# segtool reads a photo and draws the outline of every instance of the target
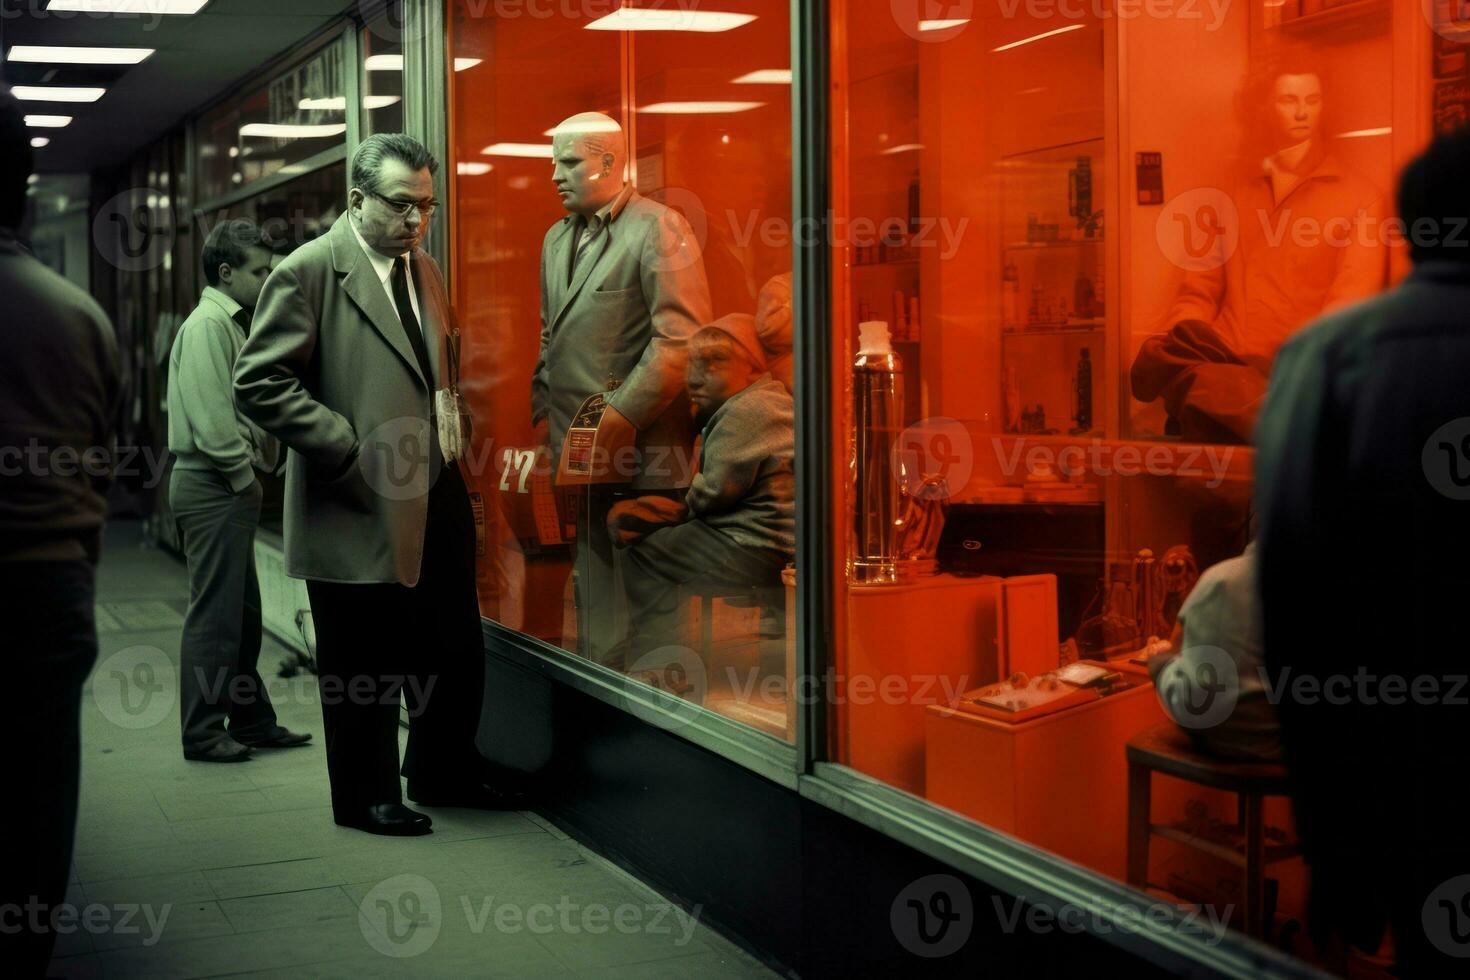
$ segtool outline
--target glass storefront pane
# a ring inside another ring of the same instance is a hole
[[[389,11],[368,22],[360,34],[362,64],[361,89],[363,104],[363,138],[375,133],[402,132],[404,128],[404,66],[402,4],[401,0],[390,5]]]
[[[1386,2],[1229,4],[1197,16],[1189,4],[1144,5],[1127,17],[1109,4],[877,4],[833,0],[833,465],[841,476],[833,527],[846,572],[837,586],[834,760],[1110,876],[1127,878],[1128,741],[1159,725],[1219,759],[1269,758],[1276,749],[1272,716],[1245,705],[1194,727],[1186,703],[1167,708],[1150,678],[1149,655],[1210,645],[1249,653],[1249,628],[1209,631],[1209,598],[1237,586],[1250,594],[1252,428],[1280,342],[1326,311],[1382,291],[1406,264],[1385,230],[1397,168],[1428,140],[1430,80],[1405,74],[1431,36],[1422,17],[1404,31]],[[1175,842],[1186,836],[1228,843],[1237,815],[1233,796],[1187,782],[1155,779],[1152,823],[1173,826],[1174,840],[1154,837],[1144,880],[1188,901],[1239,907],[1240,869]],[[1278,913],[1301,916],[1304,869],[1298,859],[1271,866]],[[1204,574],[1212,587],[1200,592],[1186,631],[1179,610]],[[1267,805],[1268,822],[1292,835],[1285,800]]]
[[[332,42],[298,66],[282,74],[262,88],[242,93],[201,117],[195,125],[197,179],[197,199],[205,201],[231,193],[252,182],[279,173],[301,172],[301,161],[346,142],[346,100],[342,46]]]
[[[465,332],[465,388],[477,422],[472,480],[485,502],[489,546],[479,568],[482,610],[493,619],[784,739],[795,731],[786,693],[792,611],[782,574],[794,551],[794,439],[790,393],[791,271],[789,3],[762,0],[707,33],[705,11],[669,11],[659,30],[629,30],[611,5],[557,18],[492,14],[469,2],[453,4],[456,301]],[[572,265],[585,226],[559,200],[552,169],[592,165],[585,193],[598,195],[598,169],[618,169],[598,137],[616,126],[626,145],[626,188],[607,194],[608,224],[587,226],[586,248]],[[580,416],[584,401],[603,394],[611,407],[594,437]],[[714,451],[701,462],[694,440],[704,429]],[[604,118],[582,118],[554,138],[559,123],[589,111]],[[710,374],[726,379],[721,393],[704,395]],[[749,432],[731,449],[730,419]],[[689,345],[693,335],[717,320],[722,328]],[[691,401],[690,349],[699,375]]]

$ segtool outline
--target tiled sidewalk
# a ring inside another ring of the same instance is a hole
[[[379,838],[335,826],[330,818],[319,710],[310,680],[275,681],[272,690],[282,724],[317,735],[311,747],[258,753],[249,763],[226,766],[184,762],[179,745],[176,675],[181,614],[188,586],[182,565],[170,556],[141,546],[137,527],[121,525],[111,530],[99,575],[100,658],[83,702],[83,790],[70,901],[90,925],[60,936],[51,974],[72,977],[432,977],[737,978],[775,975],[644,885],[575,845],[536,815],[433,808],[434,834],[416,839]],[[286,651],[268,638],[261,673],[270,678]]]

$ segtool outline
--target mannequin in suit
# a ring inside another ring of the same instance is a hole
[[[627,148],[621,126],[605,114],[581,113],[566,120],[555,130],[553,183],[568,214],[548,230],[542,249],[540,355],[532,381],[532,415],[541,444],[558,460],[571,418],[590,395],[611,391],[598,431],[597,444],[609,450],[601,481],[588,487],[578,508],[577,555],[573,573],[577,597],[579,652],[598,662],[620,669],[626,638],[625,603],[606,521],[608,508],[620,497],[664,492],[681,496],[692,477],[694,430],[684,386],[688,338],[713,317],[700,245],[685,219],[674,210],[640,196],[626,180]]]

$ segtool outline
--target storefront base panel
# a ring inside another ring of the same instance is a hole
[[[1072,968],[1133,977],[1162,976],[1166,973],[1094,935],[1059,928],[1031,929],[1018,900],[688,741],[672,731],[524,667],[519,656],[503,656],[493,635],[487,638],[487,698],[479,748],[499,765],[528,773],[538,811],[580,842],[606,856],[782,972],[806,977],[1055,975]],[[962,882],[973,908],[970,936],[949,956],[921,958],[900,941],[893,916],[915,916],[906,899],[928,893],[910,887],[930,875],[950,875]]]

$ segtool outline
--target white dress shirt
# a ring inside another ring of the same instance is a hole
[[[349,215],[343,217],[350,222],[356,238],[366,254],[387,296],[390,308],[397,314],[397,307],[391,279],[395,262],[400,260],[408,264],[412,252],[406,251],[398,258],[391,258],[370,247],[361,234],[356,222]],[[422,334],[425,328],[411,267],[407,270],[407,282],[411,306]],[[425,333],[426,344],[428,339]]]

